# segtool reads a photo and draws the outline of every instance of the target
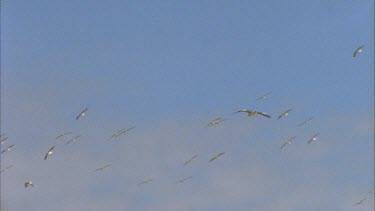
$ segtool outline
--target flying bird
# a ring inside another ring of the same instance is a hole
[[[256,101],[262,100],[267,98],[272,92],[270,92],[257,98]]]
[[[211,162],[218,158],[224,154],[226,153],[224,152],[222,152],[218,154],[209,160],[209,162]]]
[[[303,122],[298,125],[298,127],[299,127],[305,124],[315,118],[312,116],[310,117]]]
[[[8,146],[6,149],[1,152],[1,154],[5,153],[6,151],[10,151],[11,149],[15,144],[11,144],[13,145]]]
[[[219,124],[224,121],[226,120],[222,118],[216,118],[214,119],[205,126],[205,127],[209,127],[214,125]]]
[[[177,181],[177,183],[182,183],[186,181],[187,180],[192,178],[192,176],[188,176],[190,177],[183,178]]]
[[[113,138],[115,138],[123,134],[127,134],[130,130],[134,129],[136,127],[132,127],[127,129],[122,129],[118,131],[111,135],[112,136],[107,139],[108,140],[109,140]]]
[[[191,163],[193,159],[195,159],[198,155],[198,154],[194,156],[193,157],[186,161],[185,160],[184,166],[188,165],[187,164]]]
[[[244,110],[240,110],[234,113],[235,114],[240,112],[244,112],[248,114],[248,116],[254,116],[259,114],[260,115],[264,116],[268,118],[271,118],[271,116],[266,113],[253,110],[243,109]]]
[[[65,144],[66,145],[67,145],[72,142],[74,142],[82,135],[78,135],[72,139]]]
[[[137,184],[138,186],[149,183],[149,182],[153,181],[153,179],[150,179],[143,181]]]
[[[278,119],[278,120],[284,116],[288,116],[290,111],[294,110],[293,109],[289,109],[285,111],[279,115],[277,119]]]
[[[297,137],[295,136],[294,136],[285,142],[284,143],[280,148],[281,149],[287,145],[292,143],[292,141]]]
[[[56,140],[70,134],[72,134],[72,132],[65,132],[67,133],[60,134],[60,135],[56,137]]]
[[[45,160],[47,160],[48,156],[52,154],[55,147],[56,146],[52,146],[48,151],[45,156],[44,159]]]
[[[356,57],[361,51],[362,53],[362,50],[364,46],[365,45],[360,45],[362,46],[357,47],[353,53],[353,57]]]
[[[33,185],[32,181],[26,181],[24,185],[25,185],[25,189],[26,188],[29,186],[34,187],[34,183]]]
[[[367,199],[366,197],[365,197],[363,198],[359,201],[354,204],[352,205],[354,206],[358,206],[356,205],[363,204],[361,203]]]
[[[9,165],[11,166],[7,166],[5,169],[1,170],[0,174],[7,171],[15,165]]]
[[[315,133],[311,139],[307,142],[307,144],[311,143],[313,141],[317,140],[317,135],[318,137],[319,133]]]
[[[4,142],[9,138],[7,137],[3,138],[0,142],[0,144],[6,143]]]
[[[81,116],[85,116],[85,112],[89,109],[87,108],[86,108],[82,111],[81,112],[76,118],[77,121]]]
[[[108,164],[95,170],[94,171],[94,172],[101,171],[102,171],[107,168],[111,166],[112,165]]]

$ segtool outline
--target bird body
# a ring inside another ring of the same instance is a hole
[[[364,46],[365,45],[360,45],[362,46],[357,47],[353,53],[353,57],[356,57],[361,51],[362,53],[362,50]]]
[[[56,140],[63,137],[72,133],[73,132],[65,132],[67,133],[60,134],[60,135],[56,137]]]
[[[76,118],[77,121],[80,117],[85,115],[85,113],[88,109],[89,108],[85,108],[84,110],[80,112],[80,113]]]
[[[292,143],[292,141],[297,137],[295,136],[294,136],[285,142],[284,143],[280,148],[281,149],[287,145]]]
[[[135,128],[136,127],[130,127],[132,128],[125,129],[125,128],[118,131],[111,135],[107,140],[109,140],[113,138],[115,138],[123,134],[125,134],[129,132],[131,130]]]
[[[222,118],[216,118],[214,119],[205,126],[208,127],[218,124],[219,124],[224,121],[226,120]]]
[[[30,187],[28,186],[34,187],[34,183],[33,185],[32,181],[26,181],[24,185],[25,185],[25,188]]]
[[[138,186],[149,183],[149,182],[153,181],[153,179],[149,179],[144,181],[143,181],[139,183],[138,182]]]
[[[303,122],[298,125],[298,127],[299,127],[305,124],[315,118],[312,116],[310,117]]]
[[[243,109],[244,110],[240,110],[234,113],[238,113],[243,112],[248,114],[248,116],[251,116],[260,115],[264,116],[268,118],[271,118],[271,116],[266,113],[253,110]]]
[[[48,156],[52,154],[55,147],[56,146],[54,146],[50,148],[46,154],[44,158],[44,160],[47,160],[48,157],[50,157]]]
[[[226,153],[224,152],[222,152],[218,154],[209,160],[209,162],[211,162],[215,160],[224,154]]]
[[[285,111],[279,115],[277,119],[278,119],[278,120],[284,116],[288,116],[289,112],[293,110],[294,109],[289,109]]]
[[[266,94],[261,96],[256,99],[256,101],[262,100],[267,98],[272,92],[268,92],[270,93],[266,93]]]
[[[193,159],[195,159],[198,155],[198,154],[194,156],[193,157],[186,161],[185,160],[184,166],[188,165],[187,164],[191,163]]]
[[[315,133],[311,139],[307,142],[307,144],[311,143],[313,141],[317,140],[317,135],[318,137],[319,133]]]
[[[10,151],[11,149],[15,144],[13,144],[9,146],[0,153],[2,154],[6,152],[6,151]]]
[[[82,135],[78,135],[72,139],[65,144],[66,145],[67,145],[72,142],[74,142]]]
[[[94,171],[94,172],[101,171],[102,171],[107,168],[111,166],[112,165],[108,164],[95,170]]]
[[[7,166],[5,169],[1,170],[0,174],[7,171],[15,165],[9,165],[11,166]]]
[[[187,180],[192,178],[192,176],[188,176],[190,177],[183,178],[177,181],[177,183],[182,183],[186,181]]]

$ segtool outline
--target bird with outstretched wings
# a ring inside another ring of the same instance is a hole
[[[240,110],[234,113],[234,114],[242,112],[249,114],[247,115],[250,116],[261,115],[268,118],[271,118],[271,116],[266,113],[258,111],[253,110],[243,109],[244,110]]]
[[[215,160],[224,154],[226,153],[224,152],[222,152],[216,155],[212,158],[208,161],[211,162]]]
[[[55,147],[56,146],[52,146],[48,151],[45,156],[44,159],[44,160],[48,160],[46,159],[52,154]]]
[[[84,110],[80,112],[78,116],[77,115],[76,120],[78,120],[81,116],[85,116],[85,112],[89,109],[87,108],[84,109]]]

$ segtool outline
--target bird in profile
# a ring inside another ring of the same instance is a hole
[[[102,171],[107,168],[111,166],[112,165],[109,164],[105,165],[95,170],[93,170],[95,171],[93,172]]]
[[[62,134],[61,134],[56,137],[56,140],[70,134],[72,134],[72,132],[67,132]]]
[[[28,186],[34,187],[34,183],[33,185],[32,181],[26,181],[24,185],[25,185],[25,188],[30,187]]]
[[[44,159],[44,160],[48,160],[46,159],[52,154],[55,147],[56,146],[52,146],[48,151],[45,156]]]
[[[271,116],[266,113],[253,110],[243,109],[244,110],[240,110],[234,113],[234,114],[242,112],[247,113],[249,117],[250,116],[261,115],[268,118],[271,118]]]
[[[281,149],[287,145],[292,143],[292,141],[297,137],[295,136],[294,136],[288,140],[286,142],[285,141],[283,145],[281,145],[280,149]]]
[[[0,153],[2,154],[6,152],[11,150],[11,148],[16,144],[13,144],[9,146]]]
[[[7,166],[5,169],[1,170],[0,174],[7,171],[15,165],[9,165],[11,166]]]
[[[314,137],[309,138],[311,139],[306,143],[308,144],[312,142],[313,141],[317,140],[317,135],[318,137],[319,133],[316,133],[312,136]]]
[[[216,118],[214,119],[205,126],[206,127],[214,126],[215,125],[219,124],[224,121],[226,120],[222,118]]]
[[[315,118],[312,116],[310,117],[298,125],[298,127],[299,127],[305,124]]]
[[[190,160],[185,161],[184,166],[185,166],[190,163],[191,163],[193,159],[195,159],[198,155],[197,153],[196,155],[189,159]]]
[[[81,116],[85,116],[86,114],[85,113],[88,109],[89,108],[85,108],[84,110],[80,112],[80,113],[76,118],[77,121]]]
[[[153,181],[153,179],[150,179],[143,181],[137,184],[138,186],[149,183],[149,182]]]
[[[224,152],[222,152],[216,155],[212,158],[208,161],[211,162],[215,160],[224,154],[226,153]]]
[[[355,206],[356,206],[363,203],[367,198],[368,195],[374,192],[372,191],[374,190],[371,190],[367,192],[363,198],[354,204],[352,205]]]
[[[115,138],[123,134],[127,134],[130,130],[134,129],[136,127],[132,127],[127,129],[122,129],[116,132],[110,136],[107,140],[109,140],[113,138]]]
[[[278,116],[277,120],[278,120],[284,116],[288,116],[290,111],[294,110],[293,109],[289,109],[285,111]]]
[[[183,178],[177,181],[177,183],[182,183],[186,181],[187,180],[188,180],[192,178],[192,176],[188,176],[190,177]]]
[[[74,142],[80,137],[82,136],[80,135],[78,135],[76,136],[65,144],[66,145],[70,144],[68,143]]]
[[[4,138],[0,140],[0,144],[6,143],[4,142],[9,138],[7,137]]]
[[[266,99],[272,92],[269,92],[257,98],[256,101],[258,101]]]
[[[365,45],[360,45],[362,46],[357,47],[353,53],[353,57],[355,57],[360,53],[361,53],[364,46]]]

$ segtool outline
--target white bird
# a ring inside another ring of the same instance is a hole
[[[149,183],[149,182],[153,181],[153,179],[150,179],[143,181],[137,184],[138,186]]]
[[[85,113],[88,109],[89,108],[85,108],[84,110],[80,112],[80,113],[76,118],[77,121],[80,117],[85,115]]]
[[[197,153],[196,155],[189,159],[190,160],[185,161],[184,166],[185,166],[190,163],[191,163],[193,159],[195,159],[198,155]]]
[[[256,101],[262,100],[267,98],[272,92],[268,92],[270,93],[266,93],[266,94],[261,96],[256,99]]]
[[[0,142],[0,144],[6,143],[4,142],[9,138],[7,137],[3,138]]]
[[[234,113],[235,114],[240,112],[244,112],[248,114],[248,116],[254,116],[259,114],[260,115],[264,116],[268,118],[271,118],[271,116],[266,113],[253,110],[243,109],[244,110],[240,110]]]
[[[46,154],[44,158],[44,160],[47,160],[48,156],[52,154],[55,147],[56,146],[54,146],[50,148]]]
[[[290,111],[294,110],[293,109],[289,109],[285,111],[279,115],[277,119],[278,119],[278,120],[284,116],[288,116]]]
[[[101,171],[102,171],[107,168],[111,166],[112,165],[108,164],[95,170],[94,171],[94,172]]]
[[[11,149],[15,144],[11,144],[13,145],[8,146],[6,149],[1,152],[1,154],[5,153],[6,151],[10,151]]]
[[[362,53],[362,50],[364,46],[365,45],[360,45],[362,46],[357,47],[353,53],[353,57],[356,57],[361,51]]]
[[[216,118],[214,119],[205,126],[205,127],[209,127],[214,125],[219,124],[224,121],[226,120],[222,118]]]
[[[209,160],[209,162],[211,162],[218,158],[224,154],[226,153],[224,152],[222,152],[218,154]]]
[[[297,136],[294,136],[285,142],[284,143],[280,148],[281,149],[287,145],[287,144],[291,144],[292,142],[296,137]]]
[[[24,185],[25,185],[25,189],[26,188],[29,186],[34,187],[34,183],[33,185],[32,181],[26,181]]]
[[[317,135],[318,137],[319,133],[315,133],[311,139],[307,142],[307,144],[311,143],[313,141],[317,140]]]

